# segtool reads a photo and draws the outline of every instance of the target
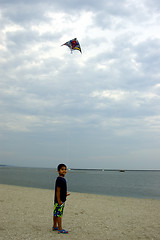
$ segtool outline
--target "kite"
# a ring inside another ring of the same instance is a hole
[[[69,47],[71,51],[71,54],[73,50],[78,50],[82,53],[80,45],[77,39],[78,38],[75,38],[71,40],[61,45],[61,46],[65,45]]]

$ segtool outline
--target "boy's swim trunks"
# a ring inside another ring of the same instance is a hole
[[[62,205],[58,205],[58,203],[55,203],[54,206],[54,212],[53,213],[55,217],[62,217],[63,213],[64,207],[65,204],[63,203]]]

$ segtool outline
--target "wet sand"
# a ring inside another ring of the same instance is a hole
[[[63,218],[63,228],[70,232],[67,234],[58,234],[57,231],[52,231],[52,223],[53,197],[54,191],[50,190],[4,185],[0,185],[0,239],[28,239],[26,240],[32,239],[47,240],[52,239],[89,240],[153,240],[160,240],[160,200],[148,199],[141,199],[121,197],[115,197],[91,194],[75,193],[71,193],[66,202]]]

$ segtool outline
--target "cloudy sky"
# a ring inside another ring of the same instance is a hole
[[[69,167],[82,168],[155,169],[160,169],[160,23],[160,0],[83,0],[79,1],[73,0],[27,0],[0,0],[0,164],[7,164],[17,166],[56,167],[58,163],[65,162]],[[75,51],[71,54],[69,48],[61,45],[76,36],[79,41],[83,52]]]

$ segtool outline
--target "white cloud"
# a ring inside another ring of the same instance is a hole
[[[119,101],[124,99],[125,95],[129,94],[124,91],[120,90],[105,90],[100,92],[98,91],[96,91],[91,94],[91,96],[96,97],[103,98],[107,98],[112,99],[116,101]]]

